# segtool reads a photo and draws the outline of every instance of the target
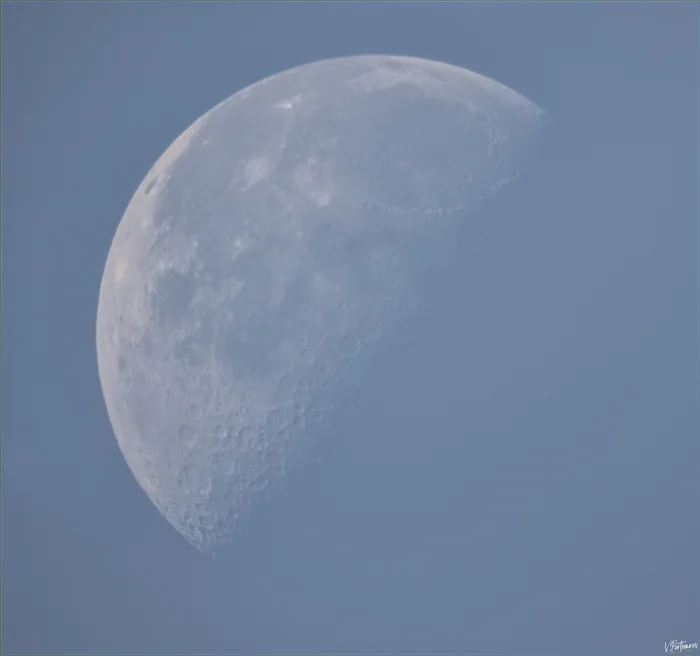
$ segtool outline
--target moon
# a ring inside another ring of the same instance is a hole
[[[137,481],[163,516],[193,545],[207,551],[229,539],[263,490],[282,475],[329,419],[349,388],[367,374],[374,352],[390,339],[395,326],[415,311],[452,226],[514,175],[522,154],[542,126],[545,112],[521,95],[488,78],[454,65],[407,57],[359,56],[315,62],[271,76],[233,95],[202,116],[174,141],[143,179],[118,225],[104,270],[97,313],[97,350],[99,374],[110,421],[123,456]]]

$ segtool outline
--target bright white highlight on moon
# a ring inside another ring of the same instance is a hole
[[[373,350],[391,334],[391,327],[415,306],[425,271],[449,235],[451,222],[463,219],[479,199],[492,193],[512,176],[522,148],[540,128],[544,113],[524,97],[485,77],[451,65],[407,57],[361,56],[313,63],[272,76],[230,97],[199,119],[174,142],[151,169],[133,197],[116,231],[102,280],[97,318],[97,350],[100,377],[109,415],[119,446],[134,476],[164,517],[191,543],[206,550],[229,538],[257,495],[289,466],[290,459],[302,452],[307,436],[325,422],[349,385],[359,380]]]

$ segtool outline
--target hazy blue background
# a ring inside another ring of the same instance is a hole
[[[390,653],[661,654],[669,639],[700,640],[700,460],[698,394],[698,3],[351,4],[2,3],[2,652],[73,653]],[[462,65],[507,84],[548,110],[554,120],[537,162],[478,220],[464,222],[459,256],[420,320],[385,359],[348,416],[338,417],[326,461],[290,477],[283,494],[258,509],[235,550],[215,560],[196,552],[162,519],[125,466],[108,421],[96,369],[95,322],[99,283],[112,236],[128,201],[149,168],[179,132],[222,99],[264,76],[316,59],[362,53],[408,54]]]

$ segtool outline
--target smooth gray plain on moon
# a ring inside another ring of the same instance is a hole
[[[207,550],[230,536],[256,496],[302,452],[308,435],[329,418],[348,386],[361,379],[374,349],[391,336],[392,326],[416,307],[424,280],[455,220],[463,220],[482,197],[489,196],[512,176],[522,148],[540,128],[544,112],[519,94],[481,75],[446,64],[406,57],[362,56],[317,62],[277,74],[236,93],[200,118],[169,147],[141,183],[119,224],[104,270],[96,322],[99,372],[110,419],[123,454],[136,479],[165,518],[192,544]]]

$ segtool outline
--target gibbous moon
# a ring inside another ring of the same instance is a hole
[[[545,114],[527,99],[493,80],[452,65],[408,57],[359,56],[312,63],[269,77],[233,95],[200,118],[172,143],[146,176],[128,206],[114,237],[102,280],[97,317],[97,350],[100,378],[111,423],[122,452],[135,477],[162,515],[193,545],[207,550],[230,537],[256,496],[302,452],[308,436],[322,427],[347,389],[371,363],[371,353],[391,336],[392,327],[416,306],[427,271],[438,258],[454,221],[463,220],[482,197],[489,196],[511,177],[524,146],[539,130]]]

